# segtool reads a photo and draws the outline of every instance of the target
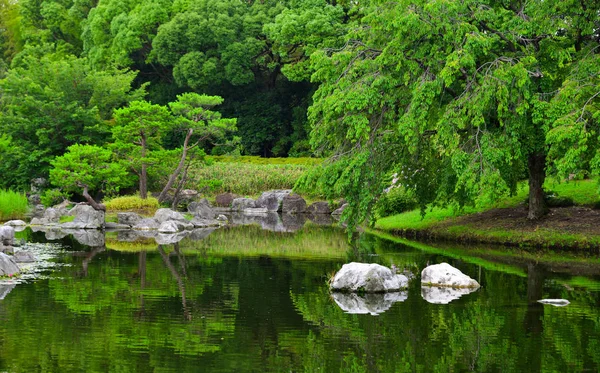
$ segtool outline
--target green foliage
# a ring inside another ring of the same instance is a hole
[[[127,173],[124,167],[120,164],[113,161],[113,154],[110,150],[96,146],[90,145],[72,145],[67,149],[67,153],[53,160],[51,163],[53,167],[50,172],[50,180],[52,184],[68,192],[76,192],[81,190],[85,186],[89,187],[90,191],[118,192],[121,187],[127,187]]]
[[[14,219],[23,219],[28,210],[28,202],[27,198],[24,193],[15,192],[10,190],[6,190],[0,189],[0,221],[4,221]]]
[[[59,59],[44,55],[41,60],[33,57],[22,60],[18,67],[12,68],[0,82],[0,115],[4,137],[2,142],[12,139],[12,146],[0,150],[3,161],[0,167],[0,174],[6,175],[10,184],[26,187],[32,177],[47,177],[51,160],[55,157],[63,154],[69,146],[79,143],[102,144],[106,142],[109,132],[105,120],[111,118],[113,109],[142,96],[143,89],[131,90],[131,83],[136,73],[116,70],[98,71],[90,69],[86,60],[69,56]]]
[[[315,158],[295,158],[291,157],[285,158],[265,158],[257,156],[210,156],[206,158],[209,161],[229,163],[248,163],[258,165],[296,165],[313,166],[321,163],[323,159]]]
[[[159,208],[158,200],[154,197],[150,197],[143,199],[138,195],[134,195],[130,196],[123,196],[117,197],[103,201],[108,211],[120,211],[143,210],[151,214]]]
[[[40,196],[41,203],[45,206],[53,206],[58,204],[62,202],[69,197],[69,193],[66,192],[60,189],[46,189]]]
[[[391,189],[387,193],[383,193],[376,203],[374,207],[375,216],[378,218],[399,214],[403,212],[411,210],[417,207],[417,203],[411,191],[407,191],[401,187],[396,187]]]

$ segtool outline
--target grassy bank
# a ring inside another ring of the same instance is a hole
[[[27,198],[24,193],[15,192],[8,190],[0,190],[0,221],[3,221],[15,219],[20,219],[24,218],[28,210],[28,202]]]
[[[597,180],[584,180],[565,183],[546,182],[545,188],[554,192],[560,196],[572,199],[575,204],[573,207],[551,208],[546,216],[538,221],[530,221],[526,220],[527,208],[524,202],[527,198],[528,188],[525,184],[520,187],[516,195],[496,202],[474,207],[466,207],[462,209],[448,208],[432,208],[427,210],[427,214],[423,218],[419,209],[380,219],[375,224],[376,229],[407,237],[467,242],[498,243],[509,245],[543,247],[600,248],[600,229],[596,223],[600,217],[600,210],[593,209],[598,203]]]

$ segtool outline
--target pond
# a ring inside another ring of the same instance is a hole
[[[598,371],[600,367],[600,263],[597,256],[581,257],[552,253],[527,253],[514,249],[433,245],[381,238],[365,233],[351,246],[344,231],[334,227],[307,225],[295,232],[272,232],[256,226],[241,226],[208,231],[173,244],[158,245],[153,239],[122,240],[118,234],[107,234],[104,245],[92,247],[81,244],[75,236],[53,237],[50,241],[43,232],[22,231],[30,250],[50,262],[16,284],[5,279],[0,287],[0,371],[16,372],[131,371],[198,372],[367,372],[492,371],[565,372]],[[352,261],[374,262],[398,267],[416,275],[406,293],[388,300],[366,300],[367,313],[357,314],[342,300],[329,295],[327,279],[345,263]],[[420,271],[428,264],[447,262],[479,281],[482,288],[441,305],[423,295],[419,281]],[[567,307],[556,307],[536,302],[543,298],[563,298],[571,301]]]

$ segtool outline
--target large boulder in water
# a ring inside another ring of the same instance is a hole
[[[215,212],[207,199],[203,199],[197,202],[193,202],[188,205],[188,212],[198,218],[207,219],[214,219],[217,213]]]
[[[302,213],[306,212],[306,201],[300,196],[296,194],[291,194],[283,197],[282,208],[282,213]]]
[[[426,267],[421,274],[421,280],[422,286],[450,287],[453,288],[479,288],[480,286],[478,282],[466,275],[456,268],[446,263],[441,263]]]
[[[263,192],[261,196],[256,200],[256,208],[266,208],[268,212],[278,212],[282,211],[283,199],[287,196],[291,194],[292,190],[273,190],[271,191]]]
[[[104,228],[105,220],[105,212],[95,209],[89,205],[80,204],[71,209],[68,214],[75,217],[73,221],[71,222],[61,224],[61,228],[72,229],[100,229]]]
[[[0,277],[7,276],[12,276],[19,273],[19,271],[20,271],[18,266],[12,257],[3,253],[0,253]]]
[[[344,265],[336,274],[333,279],[330,286],[331,290],[345,292],[381,293],[397,291],[408,288],[408,280],[407,276],[395,274],[391,269],[378,264],[372,264],[352,262]]]

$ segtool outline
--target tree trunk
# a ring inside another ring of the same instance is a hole
[[[91,206],[96,210],[99,211],[106,211],[106,207],[102,204],[97,203],[90,195],[88,191],[88,187],[89,186],[85,185],[83,187],[84,189],[82,194],[89,204]]]
[[[145,160],[146,154],[146,138],[144,132],[141,135],[141,155],[142,159],[141,168],[141,172],[139,178],[139,182],[140,196],[143,200],[147,198],[147,165]]]
[[[190,164],[188,163],[183,172],[182,178],[181,179],[177,187],[173,197],[172,208],[173,210],[177,210],[177,205],[179,200],[179,196],[182,189],[187,179],[187,174]]]
[[[187,155],[189,149],[188,147],[189,141],[193,133],[193,129],[189,129],[185,138],[183,148],[182,155],[178,165],[174,172],[171,174],[167,183],[161,192],[158,199],[159,203],[163,203],[167,196],[169,190],[170,190],[184,166]]]
[[[545,213],[543,186],[545,178],[545,164],[546,158],[544,154],[535,153],[528,156],[529,181],[529,206],[528,219],[533,220],[541,218]]]

